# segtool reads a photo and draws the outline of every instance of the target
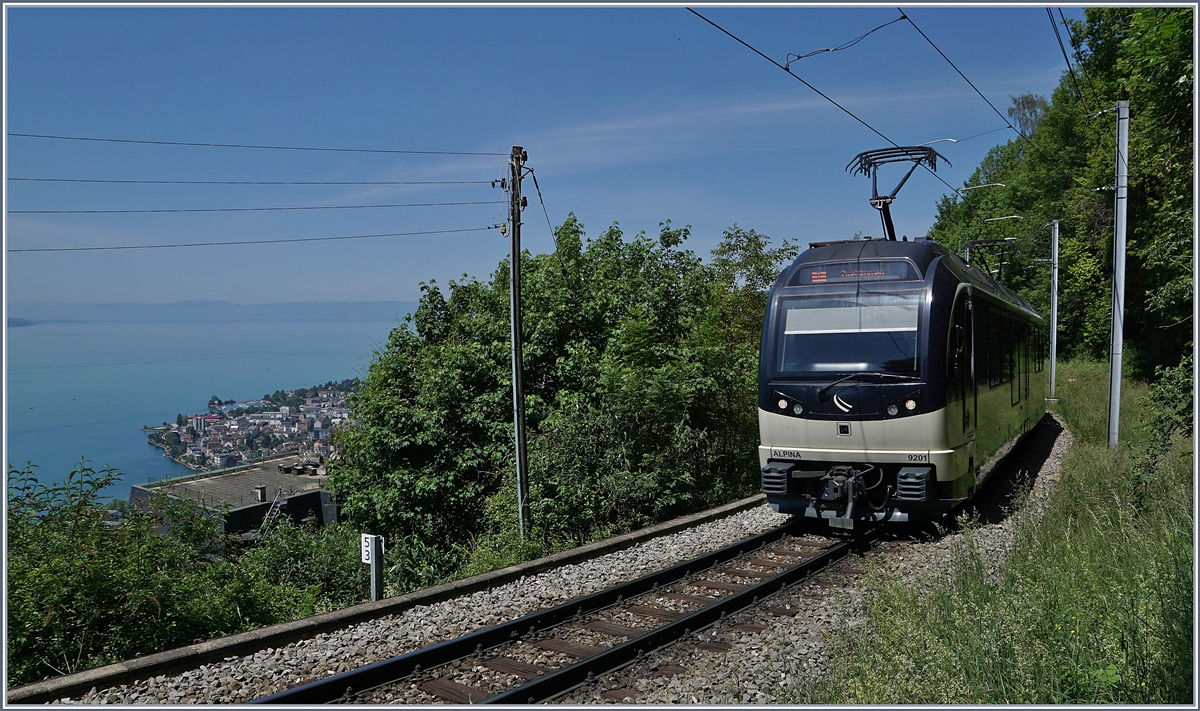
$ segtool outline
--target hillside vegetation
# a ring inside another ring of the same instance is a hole
[[[615,224],[593,240],[573,217],[556,230],[556,253],[523,257],[524,374],[532,532],[523,542],[517,534],[509,331],[508,264],[503,261],[487,282],[468,277],[450,284],[447,298],[436,284],[425,284],[419,307],[376,354],[359,392],[350,399],[354,422],[334,434],[343,459],[330,470],[343,514],[364,530],[384,534],[394,555],[389,572],[390,589],[401,591],[430,584],[452,574],[490,569],[716,505],[757,491],[756,351],[767,289],[795,247],[770,247],[767,237],[735,227],[727,231],[708,265],[682,245],[689,232],[664,223],[656,240],[641,234],[627,240]]]
[[[895,704],[1193,703],[1194,549],[1192,308],[1193,304],[1193,11],[1189,8],[1107,8],[1086,10],[1086,21],[1070,27],[1083,74],[1065,75],[1049,103],[1037,97],[1016,97],[1011,114],[1029,136],[995,147],[964,186],[999,182],[1007,187],[975,190],[942,201],[932,236],[956,248],[974,239],[1017,238],[1003,278],[1046,314],[1049,304],[1049,269],[1035,260],[1049,257],[1050,219],[1061,220],[1060,354],[1080,359],[1062,366],[1058,381],[1059,411],[1075,438],[1043,520],[1022,520],[1014,547],[998,571],[969,531],[944,582],[925,594],[879,579],[868,595],[865,625],[839,636],[834,670],[788,702]],[[1120,448],[1107,449],[1107,353],[1111,316],[1113,192],[1115,141],[1114,115],[1094,116],[1120,99],[1131,101],[1128,243],[1125,334],[1126,373],[1154,383],[1125,381]],[[1025,218],[985,224],[983,219],[1015,214]]]
[[[387,593],[393,594],[534,557],[729,501],[758,491],[756,395],[757,352],[767,289],[797,248],[733,226],[706,262],[683,246],[689,232],[664,223],[657,237],[623,235],[616,224],[589,240],[574,215],[556,230],[556,252],[522,257],[526,400],[533,532],[523,540],[517,535],[506,261],[489,278],[423,285],[420,304],[379,349],[351,404],[353,421],[333,434],[343,457],[330,468],[345,523],[323,529],[281,523],[258,546],[243,551],[220,533],[218,522],[180,503],[163,500],[112,525],[96,496],[118,476],[81,463],[64,483],[38,485],[31,468],[9,470],[7,532],[7,681],[18,684],[359,602],[366,598],[366,568],[358,561],[358,532],[387,536]],[[1047,524],[1026,530],[999,584],[976,576],[965,557],[957,583],[925,602],[883,588],[865,637],[847,639],[850,664],[838,673],[845,696],[820,696],[831,701],[1176,702],[1190,700],[1192,552],[1190,420],[1193,281],[1192,8],[1102,8],[1070,27],[1083,75],[1065,78],[1049,100],[1018,96],[1012,114],[1029,138],[995,147],[966,184],[1006,183],[942,200],[932,236],[956,249],[972,239],[1018,237],[1004,277],[1044,313],[1048,307],[1049,220],[1062,225],[1061,354],[1081,361],[1062,371],[1062,412],[1077,440]],[[1125,445],[1112,455],[1102,447],[1104,409],[1099,399],[1110,316],[1112,192],[1114,142],[1113,115],[1088,118],[1122,98],[1132,103],[1126,344],[1127,375],[1154,383],[1142,442],[1132,419],[1122,431]],[[866,670],[883,668],[893,684],[865,689]],[[982,219],[1013,214],[1025,219],[984,224]],[[170,536],[154,532],[166,520]]]
[[[1060,356],[1106,359],[1110,331],[1115,168],[1116,114],[1094,115],[1124,99],[1130,102],[1125,358],[1130,374],[1151,378],[1157,366],[1175,366],[1192,348],[1194,202],[1193,197],[1193,11],[1189,8],[1104,8],[1086,10],[1086,21],[1070,23],[1081,72],[1065,74],[1048,103],[1041,97],[1016,97],[1009,115],[1029,136],[993,148],[963,187],[1003,182],[1004,188],[982,188],[943,198],[931,236],[956,249],[974,239],[1017,238],[1004,266],[1004,282],[1026,296],[1043,315],[1049,312],[1049,268],[1036,260],[1050,258],[1051,219],[1060,220],[1060,290],[1059,334]],[[1023,219],[983,223],[986,218],[1020,215]],[[994,252],[987,264],[995,269],[1000,255]]]
[[[1093,362],[1071,362],[1061,369],[1061,415],[1074,437],[1041,520],[1017,513],[1015,541],[1001,564],[969,522],[945,575],[922,592],[885,577],[871,577],[865,595],[864,625],[842,631],[833,641],[833,667],[829,674],[780,702],[834,704],[1048,704],[1069,703],[1181,704],[1193,703],[1193,485],[1190,411],[1180,413],[1157,405],[1191,394],[1190,366],[1172,370],[1153,388],[1130,381],[1124,391],[1123,432],[1131,444],[1114,451],[1107,448],[1107,367]]]

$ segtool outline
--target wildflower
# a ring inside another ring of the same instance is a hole
[[[1070,630],[1071,634],[1075,634],[1075,630],[1071,630],[1071,632]]]

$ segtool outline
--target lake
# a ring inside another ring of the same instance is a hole
[[[162,450],[149,444],[141,427],[175,421],[176,415],[205,413],[211,396],[241,401],[259,398],[278,389],[289,390],[364,375],[375,347],[385,342],[396,320],[268,323],[237,322],[199,323],[44,323],[7,329],[7,462],[18,467],[33,461],[41,481],[63,480],[82,455],[97,468],[106,464],[122,471],[122,481],[104,494],[127,498],[130,485],[187,474],[189,470],[163,456]]]

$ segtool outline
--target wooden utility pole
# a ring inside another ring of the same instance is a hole
[[[510,270],[510,315],[512,354],[512,372],[516,458],[517,495],[520,539],[524,540],[530,524],[530,515],[528,497],[528,463],[526,447],[523,388],[523,351],[521,339],[522,328],[520,295],[521,291],[520,267],[521,253],[520,239],[521,213],[528,201],[521,194],[521,183],[523,167],[528,158],[526,150],[519,146],[513,146],[510,161],[510,210],[509,223],[511,243]]]

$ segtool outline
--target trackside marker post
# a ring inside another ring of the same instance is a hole
[[[376,601],[384,597],[383,592],[384,537],[370,534],[361,534],[361,561],[371,566],[371,600]]]

